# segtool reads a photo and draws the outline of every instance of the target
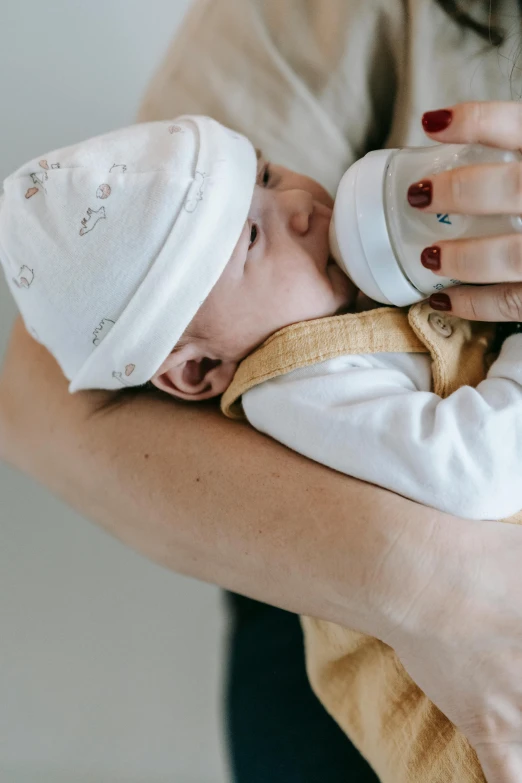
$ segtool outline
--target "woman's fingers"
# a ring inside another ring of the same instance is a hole
[[[522,321],[522,222],[519,217],[513,217],[513,234],[442,242],[433,247],[424,249],[422,263],[440,275],[465,282],[483,285],[462,285],[434,295],[429,299],[433,307],[473,320],[492,321]],[[444,213],[517,216],[522,214],[522,162],[509,162],[502,164],[470,165],[443,172],[411,185],[408,191],[408,200],[412,206],[431,213]],[[425,113],[422,122],[425,132],[439,143],[477,143],[512,150],[522,149],[522,103],[513,102],[468,102]]]
[[[408,199],[412,205],[430,212],[448,212],[468,214],[500,214],[517,215],[522,213],[522,163],[510,163],[463,166],[437,174],[426,180],[413,184],[408,191]],[[463,103],[447,108],[425,113],[422,120],[424,129],[430,137],[442,143],[479,143],[511,150],[522,149],[522,104],[514,102],[475,102]]]
[[[407,196],[410,205],[431,213],[447,213],[489,215],[501,214],[514,215],[522,214],[522,163],[514,162],[509,163],[463,166],[437,174],[413,184],[409,187]]]
[[[421,261],[424,266],[439,275],[466,283],[485,284],[503,282],[522,282],[522,234],[510,234],[500,236],[444,241],[425,249],[421,256]]]
[[[522,322],[522,283],[502,283],[497,285],[477,286],[457,286],[434,295],[430,299],[430,303],[434,308],[448,312],[465,319],[494,322]]]
[[[509,149],[516,150],[522,147],[522,105],[518,102],[467,102],[425,113],[422,120],[423,127],[426,133],[435,140],[442,143],[477,143]]]

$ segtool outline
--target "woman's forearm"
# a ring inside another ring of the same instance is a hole
[[[70,396],[59,368],[43,348],[32,341],[18,321],[13,334],[0,381],[0,428],[3,457],[53,490],[61,498],[140,553],[169,568],[294,611],[319,616],[383,635],[385,623],[401,614],[419,575],[419,553],[436,526],[446,517],[377,488],[342,476],[295,454],[244,425],[229,423],[216,409],[182,406],[145,394],[113,406],[99,407],[107,397],[102,392]]]
[[[489,779],[510,783],[521,780],[522,755],[520,751],[522,688],[517,687],[522,658],[520,601],[512,599],[522,593],[522,531],[511,525],[466,522],[443,515],[376,488],[355,481],[302,458],[247,428],[224,420],[217,411],[184,407],[145,395],[120,406],[99,410],[106,395],[97,393],[68,396],[65,382],[53,360],[16,324],[0,380],[0,455],[38,480],[125,543],[167,567],[280,606],[354,627],[383,639],[394,648],[415,681],[472,742]],[[508,763],[513,774],[499,774]]]

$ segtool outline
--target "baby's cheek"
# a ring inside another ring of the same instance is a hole
[[[322,316],[325,300],[328,296],[328,291],[324,280],[318,279],[314,285],[308,280],[290,284],[289,294],[281,306],[287,318],[288,322],[300,321]]]
[[[310,187],[310,191],[314,199],[324,205],[332,209],[334,205],[334,200],[330,195],[319,183],[314,180],[310,179],[309,182],[311,183]]]

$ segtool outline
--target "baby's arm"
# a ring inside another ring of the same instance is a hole
[[[463,387],[444,400],[430,392],[418,390],[409,374],[400,368],[371,366],[367,357],[343,357],[265,383],[245,394],[244,405],[247,416],[254,426],[308,457],[349,475],[377,484],[417,501],[451,513],[474,519],[497,519],[511,515],[522,508],[522,336],[514,335],[505,341],[500,356],[477,388]]]

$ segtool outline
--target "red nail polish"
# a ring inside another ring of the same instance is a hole
[[[437,271],[441,269],[440,247],[436,246],[431,246],[424,249],[421,254],[421,262],[424,267],[432,271]]]
[[[450,124],[454,115],[451,110],[443,109],[441,110],[426,112],[422,118],[422,124],[425,131],[429,133],[437,133],[447,128]]]
[[[444,311],[451,311],[451,303],[450,299],[448,295],[443,293],[437,293],[430,296],[429,301],[430,306],[435,310]]]
[[[425,180],[409,186],[407,197],[409,204],[413,207],[420,208],[430,206],[432,199],[432,184],[430,180]]]

